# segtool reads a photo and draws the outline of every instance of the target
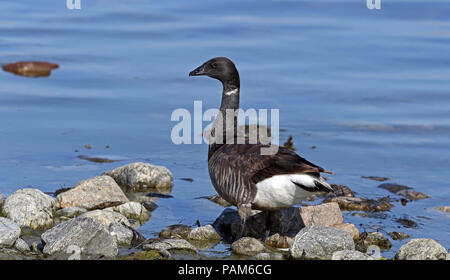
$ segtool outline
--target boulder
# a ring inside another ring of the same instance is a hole
[[[254,238],[250,237],[244,237],[232,243],[231,248],[232,252],[239,255],[252,256],[253,256],[264,251],[265,251],[265,245],[260,241]]]
[[[133,219],[143,223],[150,219],[151,214],[143,205],[137,202],[130,201],[132,202],[127,202],[118,206],[113,207],[105,209],[106,210],[112,210],[121,214],[129,219]]]
[[[98,176],[77,183],[73,188],[58,195],[57,200],[60,208],[77,207],[84,208],[88,210],[101,209],[119,205],[129,201],[121,189],[114,180],[114,179],[108,176]]]
[[[53,224],[53,216],[55,208],[55,200],[41,191],[36,189],[26,188],[17,191],[7,198],[4,203],[3,210],[4,215],[22,227],[27,226],[37,230],[44,230],[51,227]]]
[[[18,238],[15,243],[14,246],[15,249],[19,251],[24,253],[27,252],[31,251],[30,247],[25,241],[20,238]]]
[[[120,223],[114,222],[109,225],[109,229],[108,229],[110,233],[114,238],[118,245],[129,246],[132,244],[134,236],[134,232],[129,228],[126,227]]]
[[[352,236],[353,240],[358,240],[360,236],[359,233],[359,231],[354,224],[348,223],[344,223],[340,224],[334,225],[332,227],[342,230],[346,231],[347,232]]]
[[[317,225],[320,226],[331,226],[344,223],[343,218],[338,204],[334,202],[330,202],[312,206],[308,206],[300,207],[299,210],[303,226],[309,227]]]
[[[110,225],[113,223],[119,223],[127,226],[131,226],[127,218],[125,217],[121,214],[113,211],[105,210],[93,210],[95,211],[90,211],[85,213],[78,217],[88,217],[93,219],[100,223],[100,224],[104,226],[105,229],[109,229]]]
[[[216,230],[223,236],[227,239],[231,239],[232,234],[232,230],[231,227],[233,223],[240,220],[238,213],[235,209],[229,208],[225,208],[219,216],[214,222],[213,225]]]
[[[189,251],[196,252],[196,248],[187,241],[183,239],[166,239],[143,245],[143,249],[146,250],[156,250],[160,252],[164,252],[172,250],[185,250]],[[163,253],[164,256],[167,253]]]
[[[295,237],[292,245],[289,250],[290,256],[293,259],[331,259],[333,253],[337,251],[346,250],[355,250],[355,245],[353,239],[349,233],[332,227],[313,226],[303,228]]]
[[[446,249],[441,245],[433,239],[422,238],[418,238],[409,240],[406,244],[402,245],[395,255],[395,260],[442,260],[446,259],[447,253]]]
[[[19,226],[11,220],[3,217],[0,217],[0,248],[3,247],[12,247],[15,243],[18,238],[19,238],[21,231]]]
[[[331,260],[375,260],[375,258],[361,252],[354,250],[344,250],[340,251],[334,252],[331,258]]]
[[[111,257],[115,257],[118,253],[118,248],[114,237],[106,230],[104,226],[94,219],[82,216],[63,222],[43,233],[41,237],[45,245],[43,249],[43,253],[52,255],[58,258],[68,258],[70,255],[79,253],[83,255],[98,257],[100,256]]]
[[[191,230],[187,237],[188,239],[193,240],[203,241],[214,240],[220,240],[220,236],[217,232],[212,225],[205,225],[207,226],[202,226]]]
[[[79,216],[82,214],[86,213],[87,211],[86,209],[79,207],[68,207],[59,210],[55,212],[54,217],[61,221],[63,221],[68,220]]]
[[[171,172],[166,167],[149,164],[147,163],[137,162],[120,167],[111,171],[105,172],[104,175],[109,175],[120,185],[128,190],[137,191],[160,190],[164,191],[173,187],[173,177]]]

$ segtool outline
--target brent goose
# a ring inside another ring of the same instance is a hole
[[[273,155],[262,155],[260,151],[262,147],[268,147],[269,145],[246,143],[236,142],[237,128],[237,111],[239,107],[240,81],[238,72],[234,64],[230,59],[223,57],[217,57],[206,62],[191,72],[188,76],[195,76],[206,75],[221,81],[223,87],[220,111],[224,117],[216,119],[210,134],[215,137],[214,141],[210,141],[208,155],[208,163],[210,178],[215,189],[224,199],[237,207],[242,224],[241,236],[244,230],[245,221],[250,214],[252,209],[267,211],[273,211],[290,207],[300,202],[315,192],[329,192],[334,190],[320,175],[321,172],[332,173],[304,159],[291,150],[280,146],[277,153]],[[230,112],[234,112],[232,127],[227,127],[226,116]],[[227,139],[227,135],[232,135],[234,142]],[[216,131],[223,129],[223,134]],[[232,129],[234,133],[228,134]]]

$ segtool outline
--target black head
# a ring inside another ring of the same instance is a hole
[[[239,88],[239,75],[237,70],[233,62],[229,59],[225,57],[217,57],[212,59],[211,59],[204,63],[193,71],[189,73],[189,76],[197,76],[206,75],[213,78],[220,80],[224,84],[233,84]]]

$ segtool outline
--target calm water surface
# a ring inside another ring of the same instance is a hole
[[[235,61],[241,74],[241,104],[243,108],[280,108],[281,141],[292,135],[298,152],[313,162],[337,173],[329,182],[348,185],[361,196],[376,198],[390,195],[387,191],[377,188],[378,182],[364,179],[360,176],[387,176],[394,182],[408,185],[432,197],[402,206],[398,201],[391,211],[364,218],[346,211],[345,220],[356,224],[360,231],[402,231],[417,237],[433,237],[448,249],[450,245],[450,215],[435,211],[435,206],[450,205],[450,6],[447,1],[382,1],[382,10],[367,10],[364,0],[342,1],[266,1],[152,1],[84,0],[80,11],[67,10],[63,0],[19,1],[0,1],[0,64],[24,60],[39,60],[57,63],[61,66],[48,78],[29,79],[0,72],[0,192],[6,196],[23,187],[30,186],[50,192],[130,162],[141,161],[167,166],[174,174],[173,198],[158,200],[159,207],[140,231],[149,238],[167,225],[181,222],[192,226],[198,219],[202,224],[211,223],[223,211],[221,207],[199,197],[215,193],[207,174],[207,145],[173,145],[169,135],[174,124],[170,119],[172,111],[178,108],[193,110],[193,100],[203,100],[203,108],[215,108],[219,105],[221,88],[215,80],[203,78],[188,78],[188,72],[213,56],[227,56]],[[96,164],[77,159],[79,155],[108,157],[119,161],[114,163]],[[406,217],[418,223],[418,228],[405,228],[394,220]],[[394,251],[404,242],[393,241]],[[193,182],[182,181],[183,176],[193,178]],[[85,144],[91,144],[92,150],[85,150]],[[392,252],[384,252],[384,256],[392,256]]]

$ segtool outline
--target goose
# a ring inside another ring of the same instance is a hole
[[[226,117],[216,118],[211,129],[212,141],[210,141],[208,151],[208,168],[211,181],[218,194],[237,208],[241,223],[241,230],[237,238],[243,237],[245,222],[250,215],[252,210],[260,210],[266,212],[270,212],[288,208],[299,203],[312,194],[319,192],[333,192],[332,187],[321,177],[320,173],[333,173],[306,160],[290,149],[280,146],[275,154],[265,155],[261,154],[261,148],[268,147],[268,144],[241,142],[237,142],[237,113],[239,108],[240,82],[239,74],[234,63],[226,57],[217,57],[207,61],[189,73],[189,76],[207,76],[219,80],[223,86],[221,106],[218,114],[225,116],[231,112],[234,114],[232,124],[227,126]]]

